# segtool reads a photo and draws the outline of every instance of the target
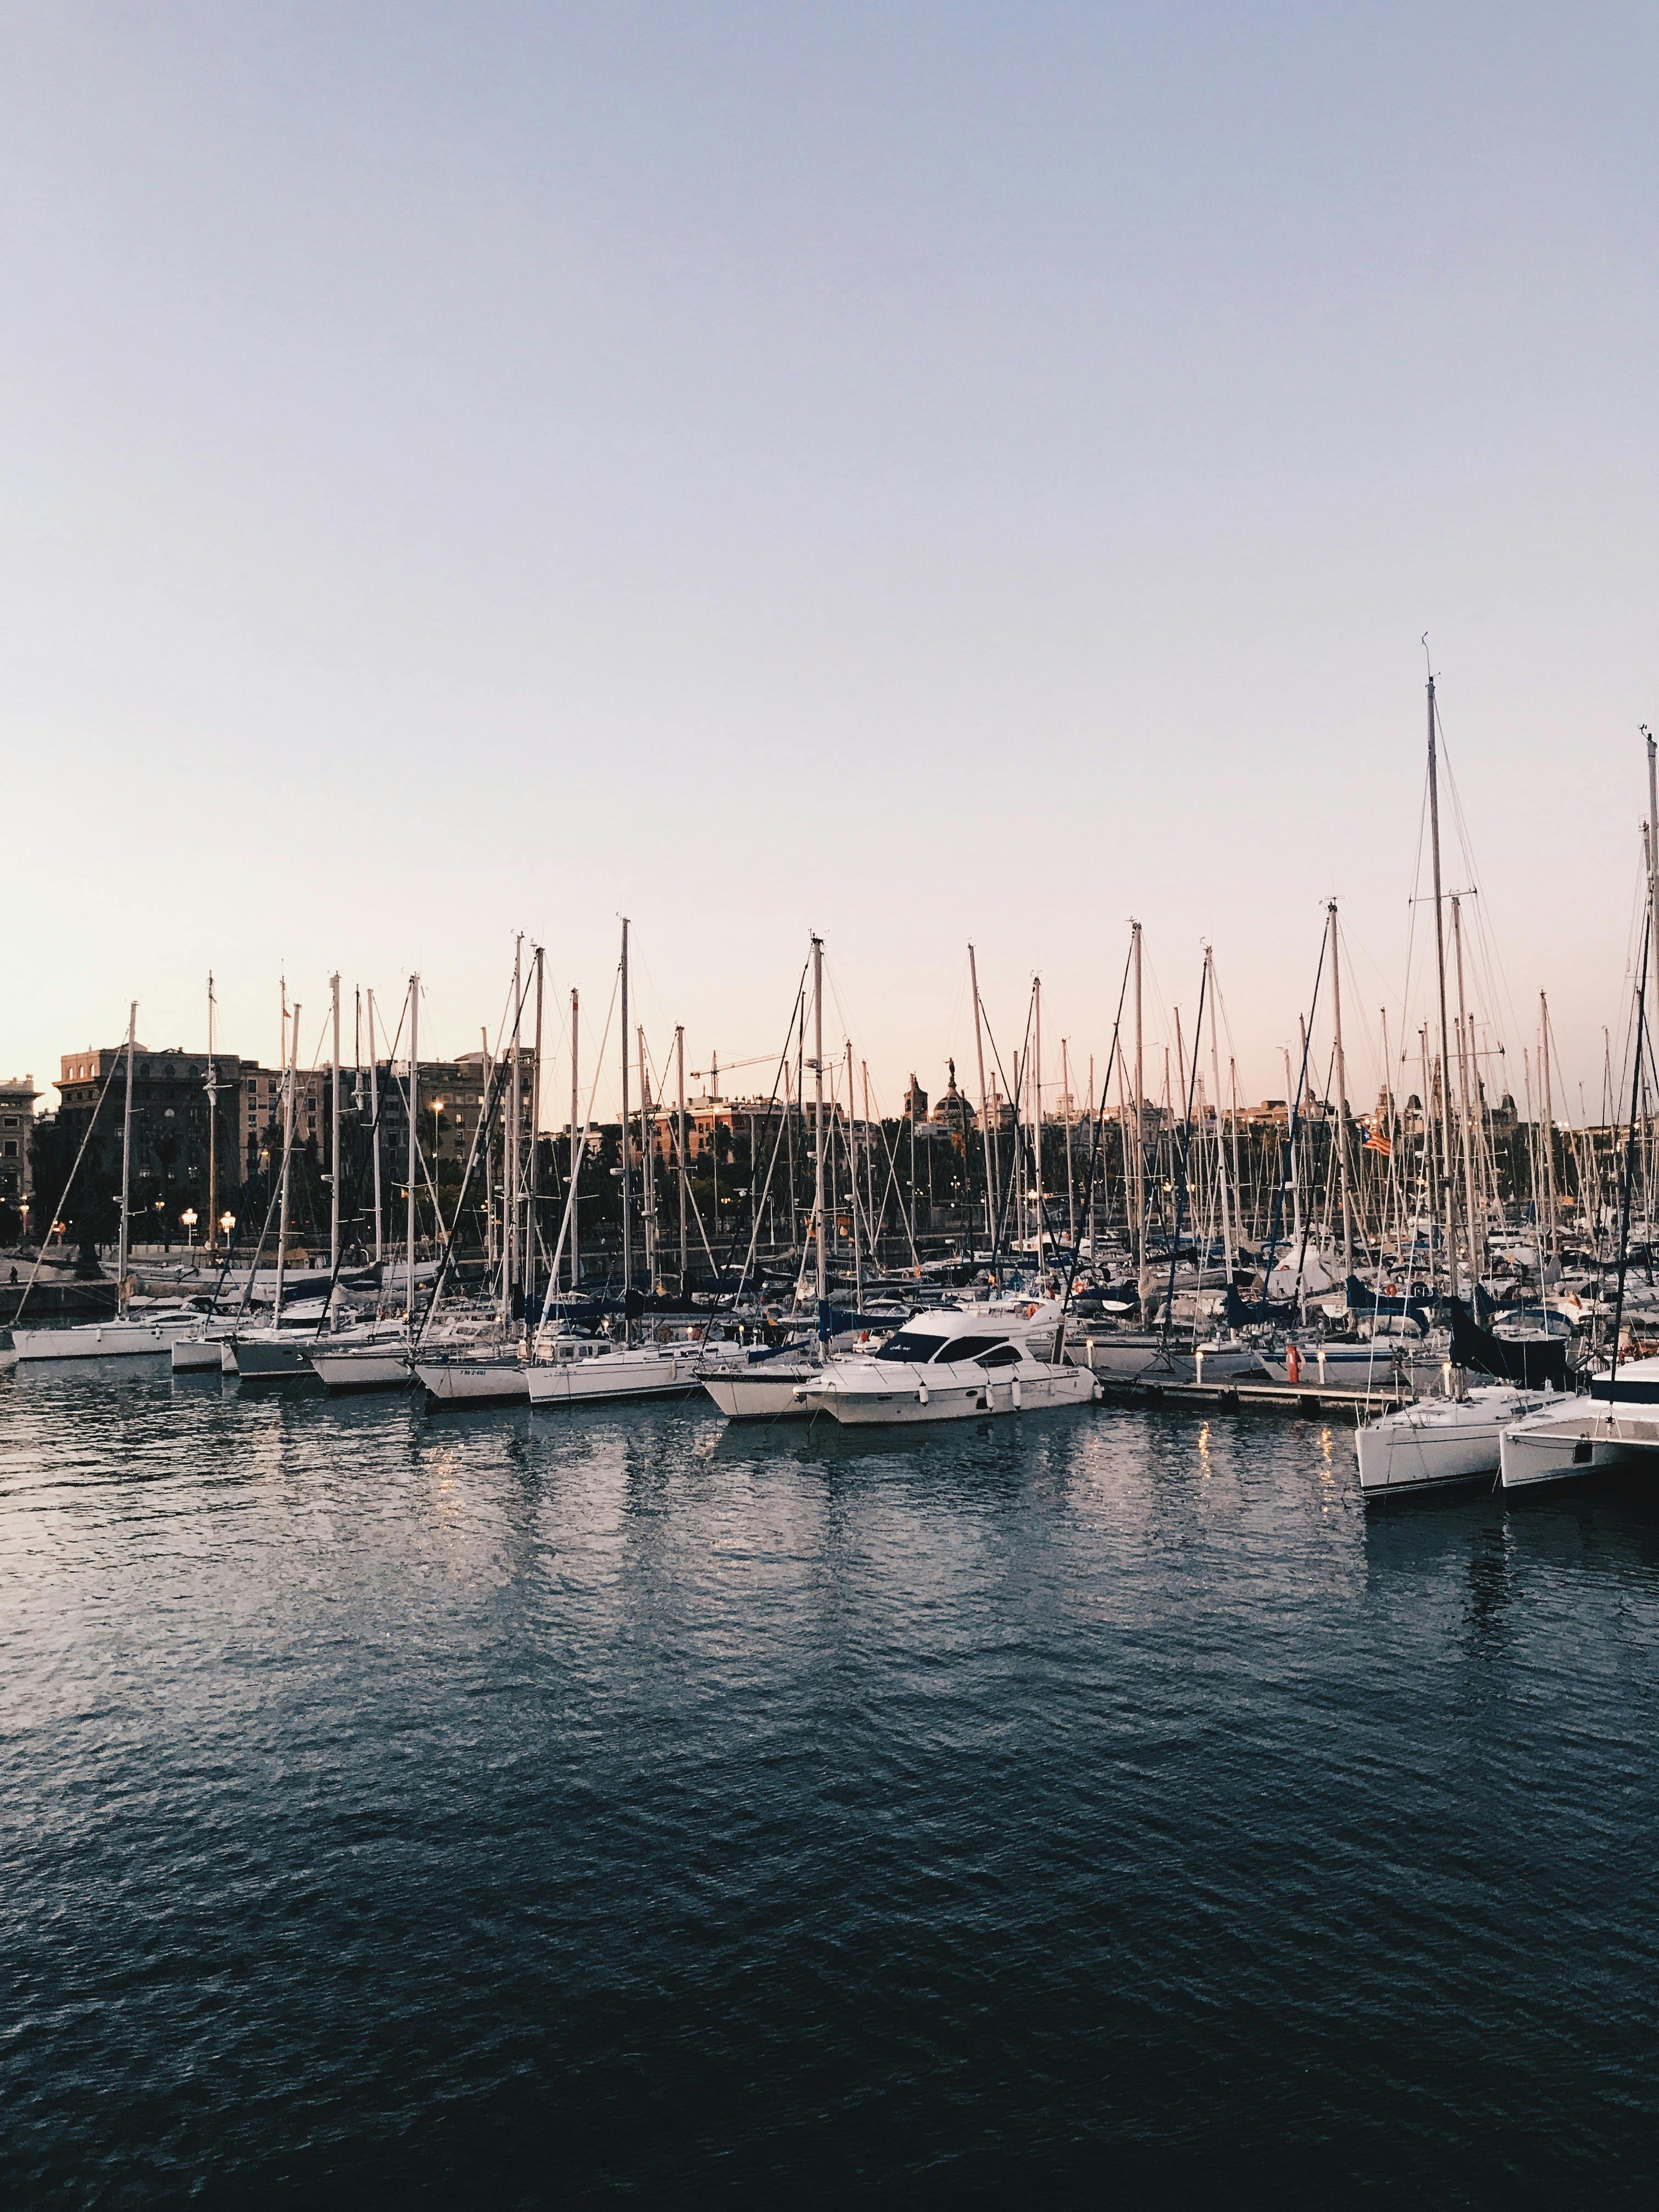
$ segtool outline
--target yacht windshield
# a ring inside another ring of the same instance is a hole
[[[879,1358],[921,1364],[933,1359],[940,1341],[936,1335],[902,1330],[892,1336],[876,1355]]]
[[[939,1363],[978,1359],[1006,1342],[1006,1337],[975,1334],[962,1336],[948,1340],[935,1356]]]

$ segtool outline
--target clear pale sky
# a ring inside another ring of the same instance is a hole
[[[1142,918],[1160,1006],[1195,1004],[1202,939],[1213,939],[1245,1094],[1278,1093],[1333,892],[1354,943],[1355,1024],[1398,1013],[1421,807],[1425,630],[1508,1003],[1484,1009],[1516,1057],[1547,987],[1570,1074],[1598,1092],[1603,1022],[1620,1027],[1645,779],[1638,722],[1656,720],[1656,15],[1640,7],[398,6],[20,6],[0,18],[0,779],[6,898],[0,1073],[54,1074],[61,1051],[118,1037],[133,996],[146,1042],[202,1044],[204,974],[217,974],[224,1048],[275,1057],[278,975],[319,1018],[331,968],[391,1000],[421,970],[425,1041],[453,1052],[497,1019],[515,929],[546,942],[552,984],[603,1016],[622,911],[636,925],[639,1009],[659,1058],[683,1019],[693,1067],[775,1049],[812,927],[833,960],[832,1049],[848,1025],[890,1110],[912,1065],[932,1090],[972,1051],[967,939],[1006,1051],[1040,969],[1048,1047],[1105,1053],[1130,915]]]

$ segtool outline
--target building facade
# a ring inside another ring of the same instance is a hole
[[[0,1204],[8,1205],[23,1215],[26,1225],[33,1194],[32,1140],[34,1103],[38,1096],[30,1074],[21,1078],[0,1081]]]

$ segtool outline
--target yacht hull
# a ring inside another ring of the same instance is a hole
[[[396,1389],[409,1386],[411,1369],[402,1346],[389,1345],[383,1349],[374,1346],[331,1352],[317,1349],[310,1356],[310,1364],[328,1389],[334,1392]]]
[[[226,1350],[232,1364],[230,1369],[240,1381],[273,1382],[313,1377],[315,1371],[310,1358],[310,1340],[264,1341],[245,1339],[228,1340]]]
[[[166,1356],[173,1346],[177,1328],[143,1322],[116,1322],[61,1329],[13,1329],[13,1349],[20,1361],[64,1361],[75,1359]]]
[[[222,1368],[223,1340],[216,1336],[211,1338],[191,1337],[175,1340],[171,1347],[171,1364],[174,1374],[203,1371],[220,1371]]]
[[[1659,1417],[1619,1414],[1610,1422],[1606,1405],[1597,1407],[1587,1403],[1582,1410],[1521,1424],[1504,1433],[1501,1446],[1501,1484],[1506,1492],[1577,1480],[1597,1473],[1644,1466],[1659,1474]]]
[[[430,1399],[440,1403],[525,1403],[530,1396],[525,1366],[515,1358],[508,1360],[479,1360],[416,1363],[413,1371]]]
[[[672,1355],[635,1366],[623,1354],[609,1358],[550,1362],[528,1370],[528,1393],[532,1407],[570,1407],[582,1404],[684,1396],[698,1388],[701,1357]]]
[[[1421,1492],[1498,1475],[1503,1430],[1537,1410],[1544,1401],[1539,1394],[1495,1388],[1477,1391],[1468,1401],[1434,1400],[1411,1406],[1357,1430],[1356,1446],[1361,1492],[1368,1498]]]
[[[1042,1373],[1025,1372],[1006,1380],[988,1372],[976,1381],[951,1379],[878,1389],[838,1383],[805,1393],[809,1412],[826,1412],[846,1427],[915,1425],[1092,1403],[1097,1395],[1096,1378],[1088,1369],[1058,1367]]]
[[[811,1411],[801,1395],[805,1388],[821,1376],[822,1370],[809,1366],[791,1366],[781,1369],[769,1364],[751,1371],[703,1372],[700,1377],[704,1389],[721,1412],[732,1419],[775,1420],[781,1419],[808,1419]]]

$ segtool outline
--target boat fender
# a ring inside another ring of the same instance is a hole
[[[918,1405],[926,1407],[929,1402],[929,1394],[926,1383],[918,1386],[917,1395]]]
[[[1285,1364],[1288,1378],[1292,1384],[1298,1384],[1301,1379],[1302,1362],[1297,1346],[1292,1342],[1286,1346]]]
[[[1028,1320],[1035,1317],[1038,1310],[1037,1304],[1030,1303],[1026,1305],[1024,1310],[1024,1316]]]
[[[1022,1387],[1019,1380],[1017,1376],[1012,1379],[1011,1385],[1012,1403],[1014,1409],[1019,1410],[1023,1405]]]

